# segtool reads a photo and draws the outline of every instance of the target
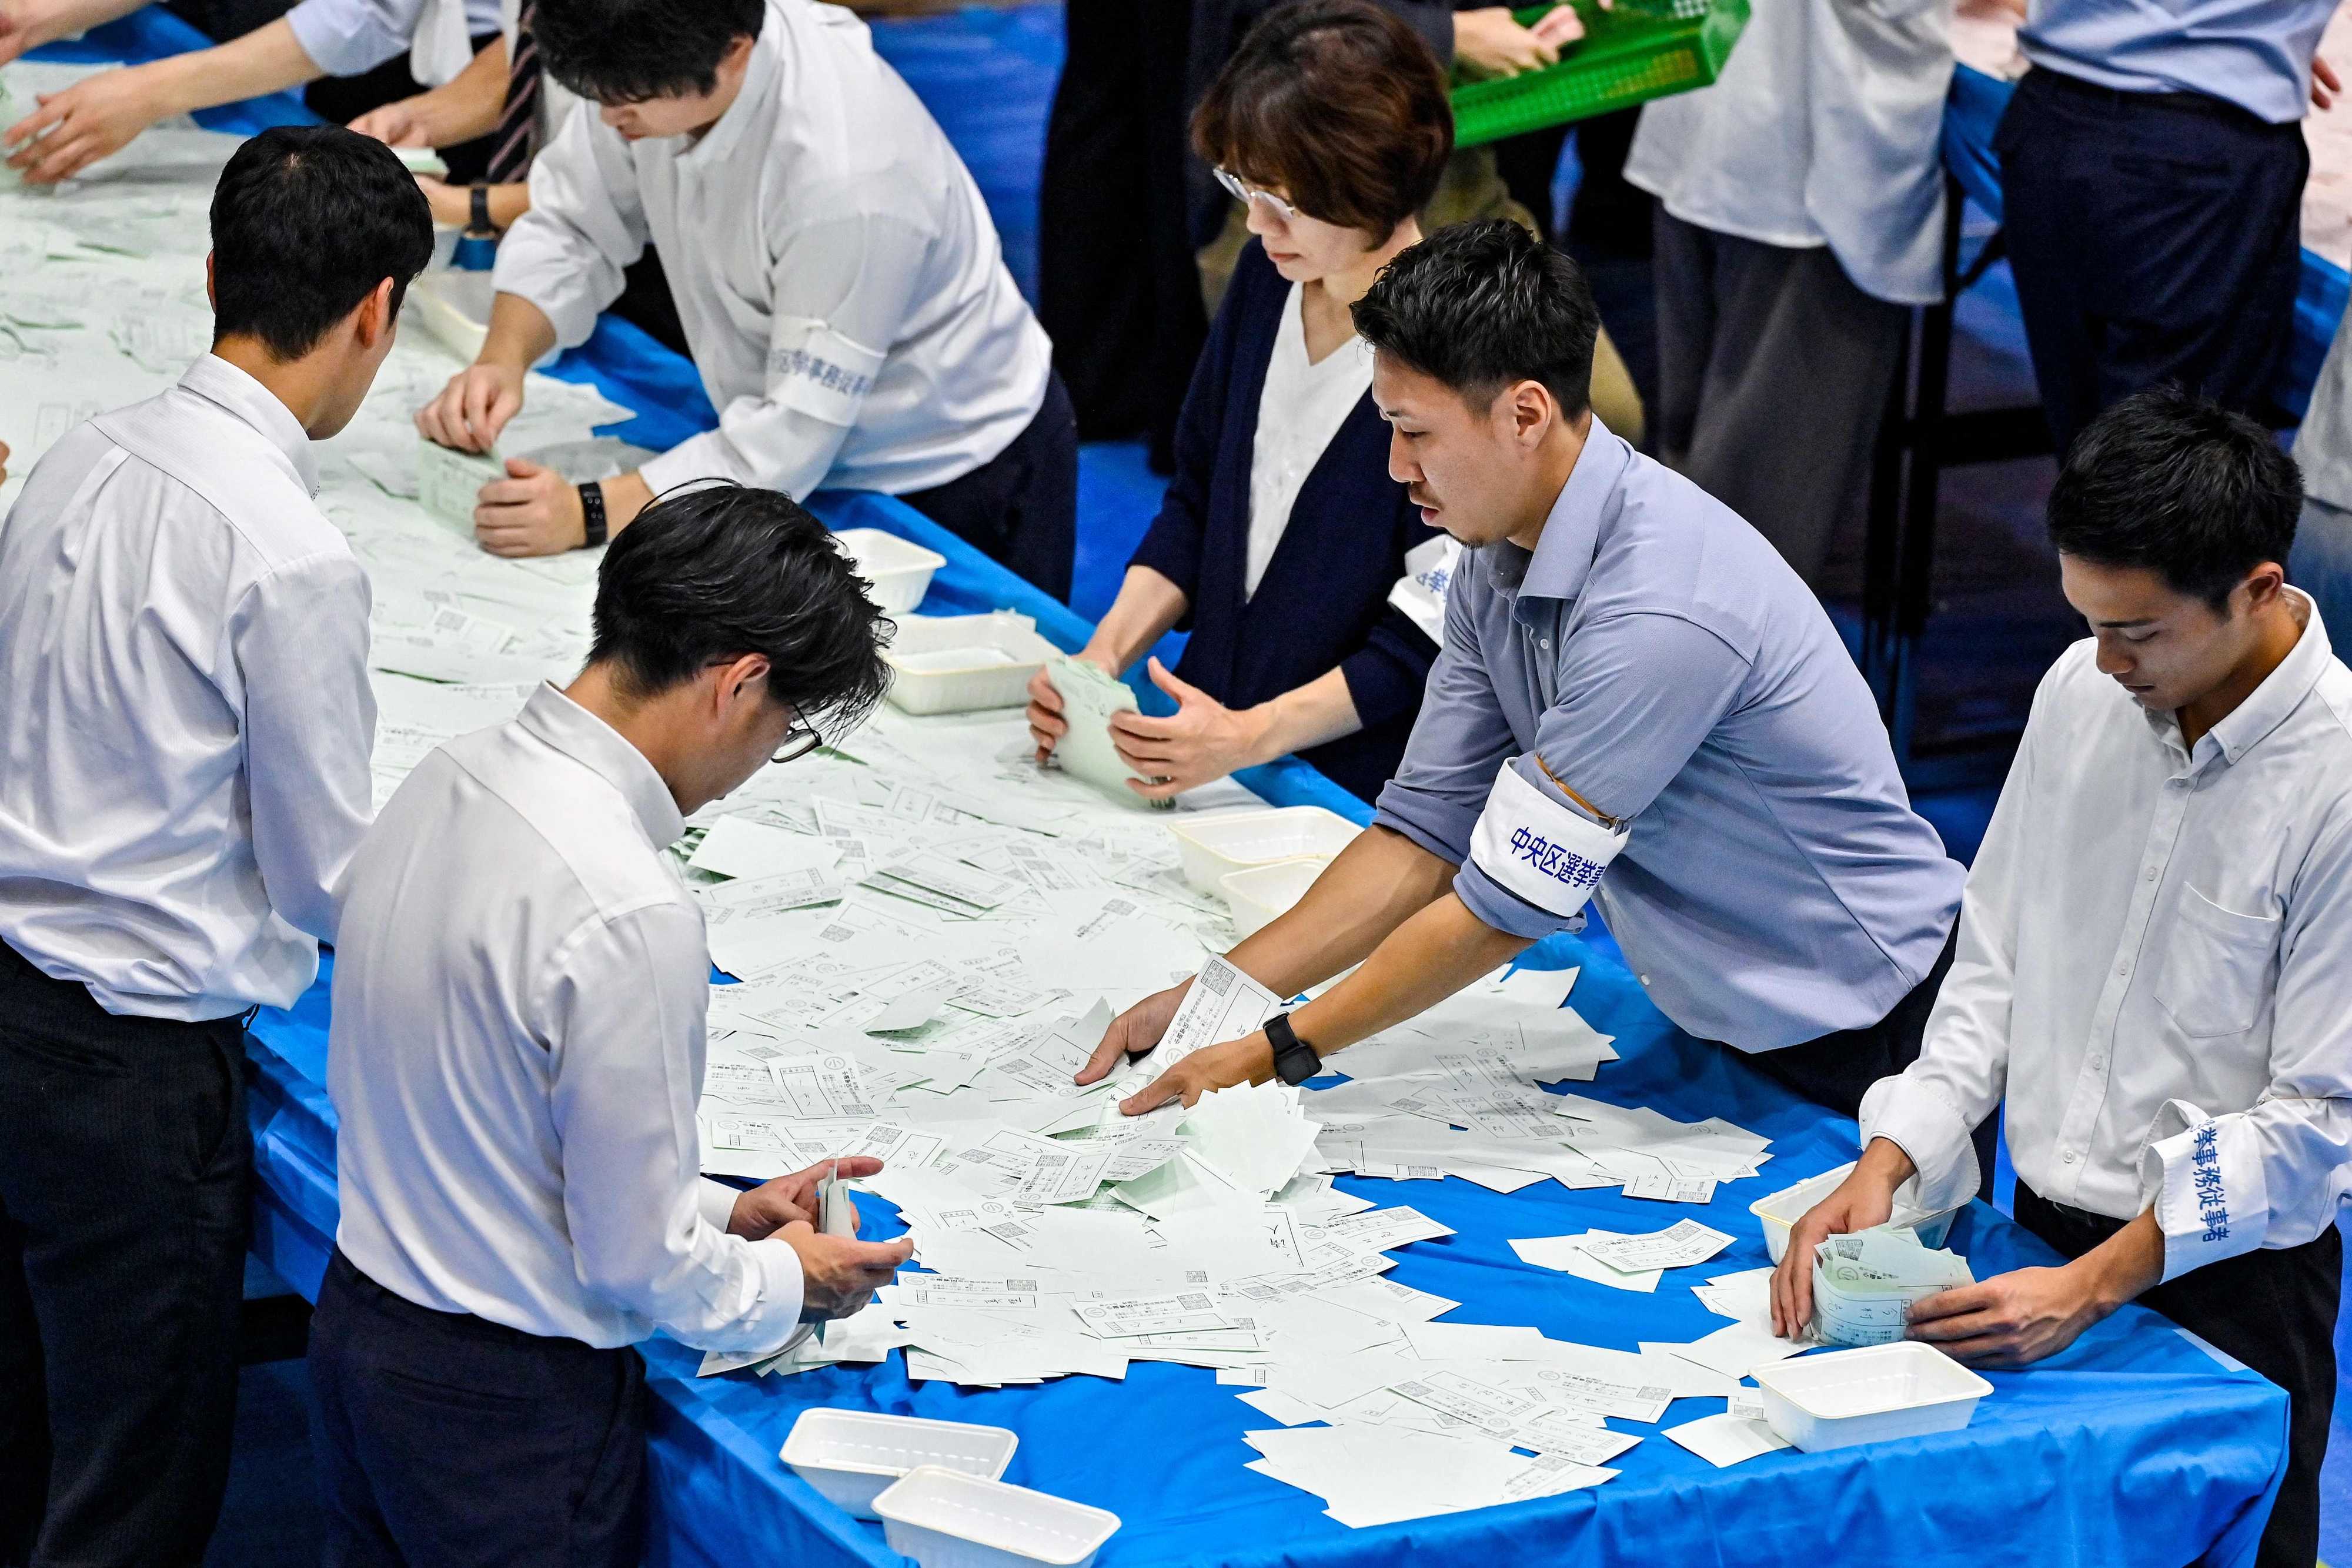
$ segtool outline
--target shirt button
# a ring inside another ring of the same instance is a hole
[[[2144,880],[2153,883],[2158,878],[2158,873],[2156,868],[2150,867],[2144,873]]]
[[[1646,975],[1639,976],[1640,983],[1645,986],[1651,985],[1650,978]]]
[[[1539,647],[1547,651],[1550,646],[1550,641],[1548,639],[1539,639]]]
[[[2130,967],[2128,961],[2117,964],[2116,972],[2118,977],[2127,976]]]
[[[2072,1151],[2066,1151],[2063,1156],[2063,1163],[2070,1165],[2075,1163],[2077,1157],[2075,1153]]]

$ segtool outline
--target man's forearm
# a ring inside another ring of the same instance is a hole
[[[1408,919],[1384,940],[1351,976],[1297,1011],[1292,1022],[1297,1033],[1324,1057],[1425,1010],[1533,946],[1531,940],[1488,927],[1449,892]]]
[[[505,44],[502,37],[479,51],[459,75],[442,87],[431,89],[410,101],[411,110],[427,126],[430,145],[445,148],[496,131],[503,110],[509,75]]]
[[[1281,997],[1292,995],[1361,962],[1408,921],[1446,894],[1457,868],[1390,829],[1374,827],[1359,835],[1318,879],[1296,907],[1234,948],[1227,956],[1236,967]]]
[[[326,74],[302,47],[289,22],[282,16],[233,41],[207,50],[174,56],[131,68],[153,74],[150,88],[158,117],[229,103],[297,87]]]
[[[520,296],[500,291],[494,296],[491,317],[477,362],[502,367],[522,373],[557,345],[557,334],[551,320],[535,305]]]
[[[2105,1315],[2162,1281],[2166,1259],[2165,1238],[2152,1208],[2143,1212],[2120,1231],[2068,1266],[2082,1277],[2090,1299]]]
[[[146,0],[54,0],[48,4],[17,5],[5,8],[17,47],[3,57],[13,58],[16,54],[56,41],[125,16],[141,7]]]

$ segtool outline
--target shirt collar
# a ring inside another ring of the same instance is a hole
[[[527,701],[516,721],[530,735],[594,771],[622,794],[656,849],[675,842],[685,831],[685,822],[667,785],[644,754],[611,727],[551,685],[542,683]]]
[[[764,103],[775,96],[777,76],[781,68],[778,34],[788,25],[771,5],[759,37],[754,41],[740,89],[729,108],[699,140],[690,142],[678,154],[680,162],[697,164],[716,164],[727,159],[744,138],[747,127],[758,117]]]
[[[1600,533],[1631,456],[1631,448],[1594,415],[1583,447],[1568,479],[1552,506],[1519,586],[1518,595],[1572,601],[1583,588],[1598,549]]]
[[[310,437],[282,402],[250,374],[218,356],[208,353],[195,361],[180,380],[179,386],[218,405],[253,427],[288,457],[307,493],[315,500],[320,486]]]
[[[2284,589],[2303,623],[2303,632],[2286,656],[2237,707],[2217,723],[2199,745],[2206,750],[2208,741],[2232,765],[2285,720],[2307,697],[2332,659],[2332,649],[2314,601],[2303,591],[2289,585]],[[2173,742],[2178,745],[2178,716],[2165,715]]]

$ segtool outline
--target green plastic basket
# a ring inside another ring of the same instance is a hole
[[[1510,78],[1457,83],[1451,93],[1457,146],[1478,145],[1534,130],[1564,124],[1710,84],[1716,79],[1748,18],[1748,0],[1618,0],[1613,9],[1603,11],[1591,0],[1570,0],[1585,23],[1586,34],[1552,67]],[[1531,25],[1552,7],[1541,5],[1517,13],[1523,24]]]

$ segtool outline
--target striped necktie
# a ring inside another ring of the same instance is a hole
[[[538,147],[538,110],[541,88],[534,33],[535,0],[524,0],[518,20],[506,96],[496,134],[496,147],[488,167],[487,178],[490,184],[518,183],[525,179]]]

